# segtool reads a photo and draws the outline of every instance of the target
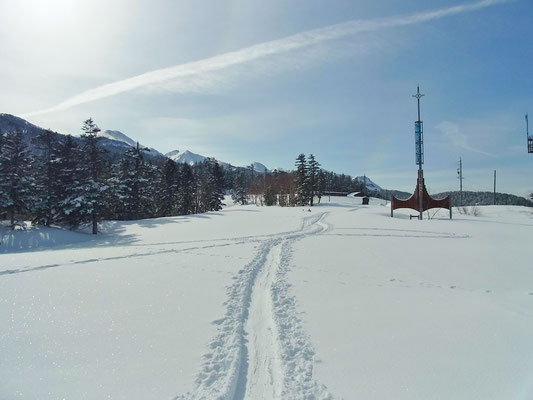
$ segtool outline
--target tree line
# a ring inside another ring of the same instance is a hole
[[[215,159],[209,158],[192,166],[184,163],[177,163],[168,158],[162,163],[155,164],[146,158],[148,149],[137,146],[129,148],[117,162],[99,144],[99,128],[91,118],[83,122],[80,145],[71,135],[58,135],[48,129],[32,139],[34,152],[25,144],[23,132],[18,131],[0,134],[0,219],[8,219],[13,228],[18,219],[30,219],[33,223],[47,226],[56,225],[74,229],[86,224],[91,225],[93,234],[98,232],[98,223],[102,220],[127,220],[184,215],[220,210],[226,193],[231,193],[234,201],[241,204],[254,203],[267,206],[311,206],[320,201],[323,191],[347,192],[361,190],[361,184],[348,176],[322,170],[314,155],[301,154],[297,157],[294,171],[257,172],[253,167],[223,169]]]
[[[169,158],[161,167],[145,160],[146,150],[138,145],[127,150],[118,163],[111,163],[104,150],[98,144],[100,130],[91,118],[84,122],[81,146],[77,145],[70,134],[60,139],[51,131],[45,131],[33,139],[38,154],[32,154],[23,140],[23,133],[19,131],[0,135],[0,216],[9,219],[12,227],[18,217],[30,218],[34,224],[66,226],[72,230],[88,222],[92,227],[92,232],[97,234],[98,224],[102,219],[117,220],[132,220],[146,218],[182,215],[218,210],[222,208],[224,196],[224,176],[221,166],[212,158],[196,165],[178,164]]]
[[[233,181],[232,197],[234,202],[242,204],[252,203],[269,206],[277,205],[282,206],[311,206],[320,202],[324,192],[342,192],[346,193],[358,191],[363,191],[363,184],[355,180],[351,176],[323,170],[313,154],[307,156],[302,153],[296,159],[294,171],[285,171],[275,170],[265,173],[259,173],[253,170],[253,164],[245,170],[238,171],[235,175]]]

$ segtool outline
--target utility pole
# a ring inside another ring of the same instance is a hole
[[[493,199],[493,205],[496,205],[496,170],[494,170],[494,182]]]
[[[527,112],[525,116],[526,124],[526,132],[528,149],[528,153],[533,153],[533,137],[529,136],[528,121],[528,115]]]
[[[416,163],[419,167],[418,174],[418,191],[419,189],[418,198],[419,202],[418,206],[419,210],[419,220],[423,220],[423,209],[424,187],[423,173],[422,166],[424,157],[423,156],[423,123],[420,118],[420,99],[425,95],[420,93],[418,84],[417,86],[417,93],[411,96],[417,99],[418,118],[415,124],[415,133],[416,159]]]
[[[460,181],[460,205],[463,205],[462,202],[463,197],[462,192],[463,191],[462,186],[463,181],[462,166],[462,161],[461,156],[459,162],[459,167],[457,170],[458,178]]]

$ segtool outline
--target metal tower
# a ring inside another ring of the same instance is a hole
[[[422,164],[424,163],[423,144],[423,123],[420,118],[420,99],[425,95],[420,93],[418,84],[417,86],[417,93],[411,96],[417,99],[418,118],[415,122],[415,143],[416,163],[419,167],[418,172],[418,187],[419,191],[418,196],[419,203],[418,205],[419,215],[419,219],[422,220],[423,218],[423,191],[424,185]]]
[[[529,135],[528,122],[528,115],[527,112],[525,116],[526,124],[526,133],[527,139],[528,153],[533,153],[533,137]]]

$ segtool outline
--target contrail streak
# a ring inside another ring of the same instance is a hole
[[[317,29],[301,32],[287,37],[258,44],[235,51],[192,62],[190,62],[145,73],[126,79],[103,85],[77,94],[52,107],[27,113],[22,116],[26,117],[65,110],[71,107],[105,98],[144,87],[182,78],[192,79],[196,78],[200,80],[208,74],[255,60],[289,52],[325,42],[350,36],[365,32],[371,32],[396,27],[406,26],[472,11],[499,4],[506,3],[512,0],[483,0],[478,2],[403,16],[398,16],[367,20],[354,20]]]

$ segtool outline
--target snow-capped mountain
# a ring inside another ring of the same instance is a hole
[[[253,166],[254,170],[255,171],[260,173],[264,173],[269,172],[268,168],[266,166],[261,163],[257,162],[253,162],[251,165]]]
[[[123,133],[119,131],[113,130],[106,130],[102,132],[101,131],[100,136],[108,138],[114,140],[121,141],[131,146],[136,146],[136,141],[135,141]]]
[[[165,156],[179,163],[186,163],[192,165],[203,162],[207,157],[199,154],[194,153],[188,150],[181,151],[179,150],[175,150],[165,154]],[[249,169],[252,164],[255,172],[264,173],[269,171],[267,167],[261,163],[257,162],[253,162],[253,163],[245,167]],[[236,167],[228,163],[217,160],[222,167],[227,169]]]
[[[9,114],[0,113],[0,134],[17,131],[22,131],[24,141],[32,152],[38,152],[32,141],[35,137],[45,132],[46,130],[23,119]],[[99,133],[100,138],[100,145],[109,152],[109,157],[115,160],[121,157],[124,152],[131,146],[137,145],[135,141],[119,131],[105,131]],[[155,159],[163,159],[164,155],[154,149],[150,149],[150,152],[146,152],[147,157]],[[81,140],[79,136],[73,136],[74,142],[78,145],[82,144]],[[57,139],[61,139],[65,135],[55,132]]]
[[[102,137],[121,142],[125,143],[133,147],[137,146],[137,142],[125,134],[119,131],[115,130],[106,130],[98,134]],[[164,155],[155,149],[150,147],[150,154],[158,156],[162,156]],[[142,147],[149,147],[142,144],[139,145]]]
[[[194,153],[193,153],[188,150],[183,151],[175,150],[165,154],[165,156],[179,163],[185,163],[190,165],[194,165],[194,164],[203,162],[207,157]]]
[[[374,191],[378,191],[382,190],[382,188],[371,180],[371,179],[365,176],[358,176],[352,179],[355,181],[357,181],[362,183],[366,186],[367,190]]]

